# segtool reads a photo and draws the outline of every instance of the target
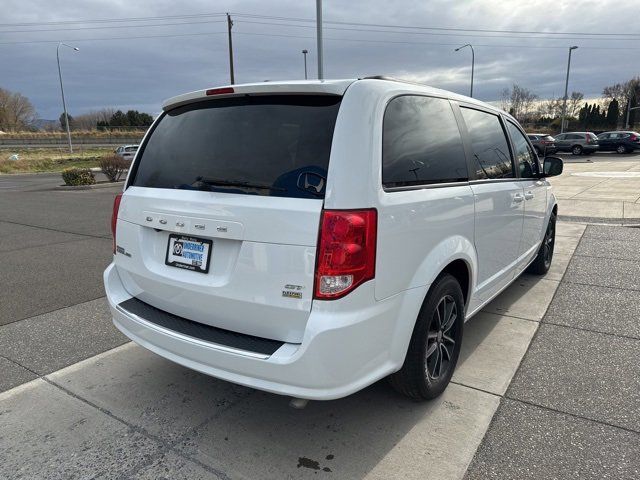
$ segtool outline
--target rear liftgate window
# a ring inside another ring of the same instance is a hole
[[[341,96],[298,95],[294,96],[247,96],[205,101],[176,108],[164,114],[143,146],[139,163],[132,185],[144,187],[209,191],[300,198],[324,198],[331,144]]]

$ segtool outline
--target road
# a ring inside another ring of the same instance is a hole
[[[453,382],[439,400],[417,404],[397,395],[383,381],[347,398],[329,402],[312,402],[302,411],[290,409],[286,398],[226,383],[177,366],[131,343],[112,326],[102,289],[101,272],[110,260],[109,218],[116,189],[56,191],[52,176],[0,177],[0,223],[0,373],[0,478],[274,478],[404,479],[567,478],[638,478],[640,474],[640,321],[640,252],[640,229],[559,222],[553,269],[543,278],[524,275],[465,326],[463,349]]]

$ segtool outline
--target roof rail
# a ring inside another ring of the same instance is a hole
[[[428,85],[412,81],[400,79],[394,77],[382,75],[377,75],[373,76],[369,76],[360,78],[360,80],[370,79],[377,80],[391,81],[394,82],[403,83],[422,86],[428,86]]]

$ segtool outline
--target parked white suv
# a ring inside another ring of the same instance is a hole
[[[464,323],[529,267],[535,274],[548,271],[554,250],[556,200],[545,177],[561,173],[562,160],[546,157],[543,173],[529,140],[513,117],[482,102],[437,89],[383,78],[352,80],[248,84],[194,92],[169,99],[141,145],[122,194],[116,198],[113,212],[114,258],[103,277],[115,324],[130,339],[166,358],[206,374],[259,389],[305,399],[332,399],[349,395],[387,376],[398,390],[415,399],[430,399],[442,393],[452,376],[460,349]]]

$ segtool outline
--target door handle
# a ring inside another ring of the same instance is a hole
[[[534,194],[531,192],[527,192],[526,194],[525,192],[524,198],[527,200],[533,199],[534,198]]]
[[[519,203],[524,201],[524,197],[520,194],[515,194],[513,198],[514,202]]]

